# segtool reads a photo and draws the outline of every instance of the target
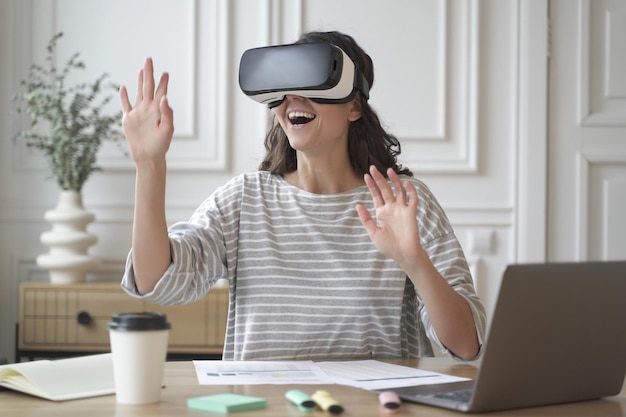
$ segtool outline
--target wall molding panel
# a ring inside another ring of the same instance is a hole
[[[176,115],[175,133],[168,155],[168,168],[172,171],[225,171],[228,166],[228,141],[230,134],[228,114],[231,107],[231,96],[228,88],[232,75],[229,66],[231,52],[227,44],[231,21],[229,0],[217,0],[206,2],[198,0],[182,0],[176,3],[176,13],[167,10],[172,4],[166,0],[150,1],[143,0],[132,4],[139,10],[143,7],[150,7],[154,16],[143,23],[147,33],[162,34],[158,40],[139,39],[147,45],[143,48],[154,53],[156,83],[162,71],[170,72],[170,101]],[[16,50],[29,51],[31,58],[19,64],[15,74],[24,74],[29,62],[39,61],[48,39],[56,32],[62,31],[66,34],[59,44],[59,55],[68,55],[77,50],[81,52],[81,57],[93,75],[100,68],[106,68],[113,82],[123,78],[133,104],[136,87],[136,74],[145,59],[141,50],[131,51],[120,57],[117,44],[133,38],[137,15],[125,9],[130,6],[122,0],[91,4],[75,0],[55,0],[48,2],[34,2],[26,0],[18,6],[17,15],[23,19],[21,35],[15,38]],[[103,143],[99,156],[99,165],[108,170],[134,170],[133,162],[111,143]],[[78,32],[85,33],[85,25],[93,26],[93,33],[102,33],[112,20],[116,20],[116,32],[95,52],[80,43],[101,42],[86,36],[72,36]],[[41,159],[25,151],[23,146],[15,146],[16,170],[44,170]],[[78,22],[67,18],[69,9],[76,14],[90,15],[95,7],[103,14],[102,18],[87,22]],[[169,38],[181,46],[174,48],[159,47]],[[119,101],[115,96],[109,107],[111,112],[119,111]],[[36,22],[45,20],[45,15],[49,20],[31,35],[30,28],[37,27]],[[166,31],[162,28],[178,27],[177,31]]]
[[[578,260],[595,259],[622,259],[626,250],[623,246],[623,235],[626,231],[620,219],[626,211],[626,154],[593,152],[595,153],[578,153],[578,190],[576,214],[578,226],[576,252]]]
[[[622,46],[626,40],[626,25],[622,24],[626,17],[622,12],[612,9],[610,2],[602,1],[579,0],[578,5],[580,15],[578,32],[579,36],[578,66],[579,76],[579,119],[583,126],[626,126],[626,83],[621,75],[626,67],[626,49]]]
[[[405,163],[417,173],[478,173],[478,82],[479,26],[479,0],[464,2],[443,0],[436,3],[437,14],[435,32],[428,34],[436,46],[436,72],[440,74],[434,96],[423,97],[417,92],[412,91],[412,84],[401,90],[404,94],[424,101],[424,107],[437,102],[435,123],[433,129],[425,131],[422,125],[403,123],[403,127],[396,133],[403,145],[403,154],[407,155]],[[267,44],[292,42],[301,31],[319,29],[310,23],[317,10],[311,10],[310,4],[301,1],[267,0],[263,3],[261,15],[266,16]],[[373,14],[389,12],[389,4],[368,0],[362,7],[370,9]],[[419,61],[418,51],[407,49],[402,52],[407,55],[407,65]],[[393,74],[383,74],[385,67],[377,64],[377,79],[385,78],[394,79]],[[372,102],[381,115],[394,114],[379,103]],[[388,44],[394,44],[393,35],[380,34],[381,38],[389,37]],[[408,10],[404,16],[397,18],[412,19]],[[328,27],[341,26],[332,21]],[[385,95],[384,91],[375,90],[378,95]],[[279,15],[284,22],[275,22]],[[343,17],[334,17],[338,22]],[[351,16],[343,16],[345,20]]]
[[[441,69],[444,69],[445,76],[438,88],[440,96],[439,121],[440,128],[436,134],[431,136],[421,136],[417,134],[405,134],[400,137],[404,151],[412,155],[406,162],[416,173],[457,173],[476,174],[478,170],[478,96],[479,92],[478,75],[480,71],[478,57],[480,51],[479,36],[480,21],[479,2],[471,0],[466,2],[441,2],[441,32],[437,34]],[[455,51],[454,55],[446,51]]]

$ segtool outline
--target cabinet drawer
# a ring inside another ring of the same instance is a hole
[[[171,326],[169,338],[169,342],[170,346],[176,345],[183,346],[187,346],[194,345],[200,347],[206,344],[205,330],[207,326],[205,321],[206,315],[206,307],[204,302],[197,302],[196,303],[180,306],[176,306],[164,307],[149,303],[146,303],[145,310],[159,312],[166,314]]]
[[[213,288],[204,299],[188,305],[164,307],[133,298],[123,292],[118,283],[109,283],[89,283],[62,285],[54,285],[46,283],[25,283],[20,286],[18,349],[25,351],[59,352],[90,351],[110,351],[109,337],[107,325],[114,313],[138,311],[153,311],[165,313],[172,326],[169,339],[168,353],[222,354],[228,309],[228,288]]]
[[[84,311],[95,317],[111,317],[111,312],[122,311],[133,311],[141,308],[143,303],[128,296],[122,297],[119,292],[111,291],[84,290],[78,291],[68,288],[51,288],[47,289],[39,288],[25,288],[20,302],[23,306],[23,313],[25,317],[57,317],[76,318],[79,312]]]
[[[109,339],[107,323],[111,320],[107,319],[97,319],[86,325],[79,324],[75,318],[51,317],[27,318],[23,320],[20,330],[22,334],[21,340],[23,344],[32,346],[40,344],[65,346],[72,345],[89,345],[86,347],[92,347],[96,346],[107,351],[109,347]]]

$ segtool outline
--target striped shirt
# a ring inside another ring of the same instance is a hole
[[[172,262],[151,293],[140,296],[136,290],[130,252],[121,286],[130,294],[163,305],[180,305],[201,299],[219,279],[227,279],[230,291],[228,320],[223,355],[224,360],[269,360],[374,357],[416,357],[433,355],[431,341],[447,354],[451,355],[437,338],[424,305],[410,280],[393,260],[382,255],[370,240],[356,213],[355,206],[360,203],[373,212],[373,201],[366,185],[339,194],[327,195],[309,193],[266,171],[239,175],[219,188],[200,205],[188,221],[176,223],[169,228]],[[435,266],[452,287],[468,302],[474,318],[480,344],[485,332],[485,310],[475,292],[466,259],[444,212],[427,187],[419,180],[407,177],[417,188],[419,197],[418,220],[421,242]]]

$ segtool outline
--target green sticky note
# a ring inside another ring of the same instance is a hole
[[[206,411],[224,413],[245,411],[263,408],[266,408],[266,400],[261,398],[228,393],[214,395],[190,398],[187,401],[188,408]]]

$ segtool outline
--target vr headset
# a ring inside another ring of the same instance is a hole
[[[239,84],[241,89],[247,96],[260,103],[267,104],[270,109],[281,104],[287,94],[306,97],[318,103],[344,103],[353,99],[358,89],[367,100],[369,96],[369,87],[368,82],[347,54],[337,46],[327,43],[301,43],[256,48],[245,51],[240,60],[239,75]]]

